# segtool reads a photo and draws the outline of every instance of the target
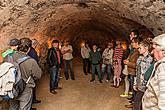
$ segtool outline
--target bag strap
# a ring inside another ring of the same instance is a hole
[[[160,64],[165,63],[165,61],[163,61],[156,64],[156,66],[153,68],[154,69],[154,71],[152,71],[150,78],[148,79],[148,82],[147,82],[147,87],[150,81],[155,76],[155,72]],[[155,68],[155,69],[154,68]]]
[[[30,56],[23,56],[19,58],[18,58],[16,62],[19,64],[17,65],[19,65],[25,61],[31,58]]]

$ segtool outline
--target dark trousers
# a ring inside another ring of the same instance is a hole
[[[89,58],[85,58],[84,60],[83,58],[83,70],[85,74],[88,73],[90,73],[90,63]]]
[[[134,75],[130,75],[130,79],[129,77],[130,81],[130,89],[133,93],[132,97],[133,95],[133,102],[135,100],[136,92],[133,88],[134,84],[134,80],[135,76]]]
[[[59,78],[59,74],[58,76],[59,72],[59,67],[58,66],[54,66],[50,68],[50,91],[55,90],[58,86]]]
[[[32,94],[33,96],[32,92],[32,88],[29,88],[29,90],[26,90],[26,87],[25,89],[18,99],[10,100],[9,103],[9,110],[30,110],[32,105]]]
[[[92,79],[95,80],[95,74],[97,71],[98,75],[98,79],[101,80],[100,65],[99,64],[95,65],[92,64]]]
[[[73,67],[72,60],[64,60],[64,72],[65,70],[64,74],[66,79],[69,79],[69,75],[68,72],[70,68],[70,71],[71,79],[75,79],[74,76]]]
[[[107,65],[108,64],[102,64],[102,79],[104,79],[104,76],[107,69],[107,80],[110,80],[111,73],[112,67],[112,65],[111,64]]]
[[[142,110],[142,98],[144,94],[144,92],[138,91],[137,90],[134,102],[133,110]]]

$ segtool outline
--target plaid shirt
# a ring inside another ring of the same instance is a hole
[[[142,101],[143,110],[165,110],[165,62],[164,64],[165,58],[162,58],[162,59],[155,63],[153,71],[151,76],[153,76],[149,79],[146,92],[144,94]],[[162,62],[164,63],[159,63]]]

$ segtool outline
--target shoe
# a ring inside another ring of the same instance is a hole
[[[134,103],[134,101],[132,100],[130,100],[129,103]]]
[[[109,80],[106,80],[104,81],[109,82]]]
[[[36,108],[32,108],[29,110],[38,110]]]
[[[100,83],[103,83],[102,80],[99,80]]]
[[[89,81],[91,82],[96,81],[94,80],[96,79],[92,79],[92,80]]]
[[[58,87],[55,89],[62,89],[62,87]]]
[[[72,78],[72,80],[75,80],[75,78]]]
[[[129,104],[131,105],[125,105],[126,108],[133,108],[133,104]]]
[[[83,74],[87,75],[89,74],[85,73]]]
[[[128,93],[124,93],[119,96],[124,98],[129,96]]]
[[[57,94],[57,91],[56,90],[52,90],[51,93],[53,94]]]
[[[111,85],[111,87],[116,87],[116,85]]]
[[[41,100],[33,100],[32,104],[33,102],[33,104],[36,103],[41,103]]]
[[[61,76],[58,78],[63,79],[63,77]]]
[[[119,86],[115,86],[115,88],[119,88]]]
[[[133,97],[129,97],[131,98],[126,98],[129,100],[133,100]]]
[[[127,93],[130,95],[131,95],[134,93],[132,92]]]

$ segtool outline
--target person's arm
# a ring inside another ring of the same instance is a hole
[[[85,57],[83,53],[83,50],[85,49],[81,48],[81,55],[84,60]]]
[[[158,81],[158,85],[159,91],[155,91],[159,94],[157,94],[158,96],[157,95],[158,99],[158,104],[159,110],[165,110],[165,63],[163,63],[159,65],[158,68],[158,70],[159,68],[158,73],[154,74],[157,75]]]
[[[102,54],[102,58],[104,58],[106,55],[106,49],[105,49]]]
[[[31,64],[32,65],[31,68],[31,73],[32,71],[31,75],[33,76],[34,80],[40,79],[42,74],[42,73],[41,69],[37,63],[33,58]]]
[[[47,62],[49,66],[53,66],[52,62],[51,62],[52,50],[50,48],[48,51],[47,58]]]

